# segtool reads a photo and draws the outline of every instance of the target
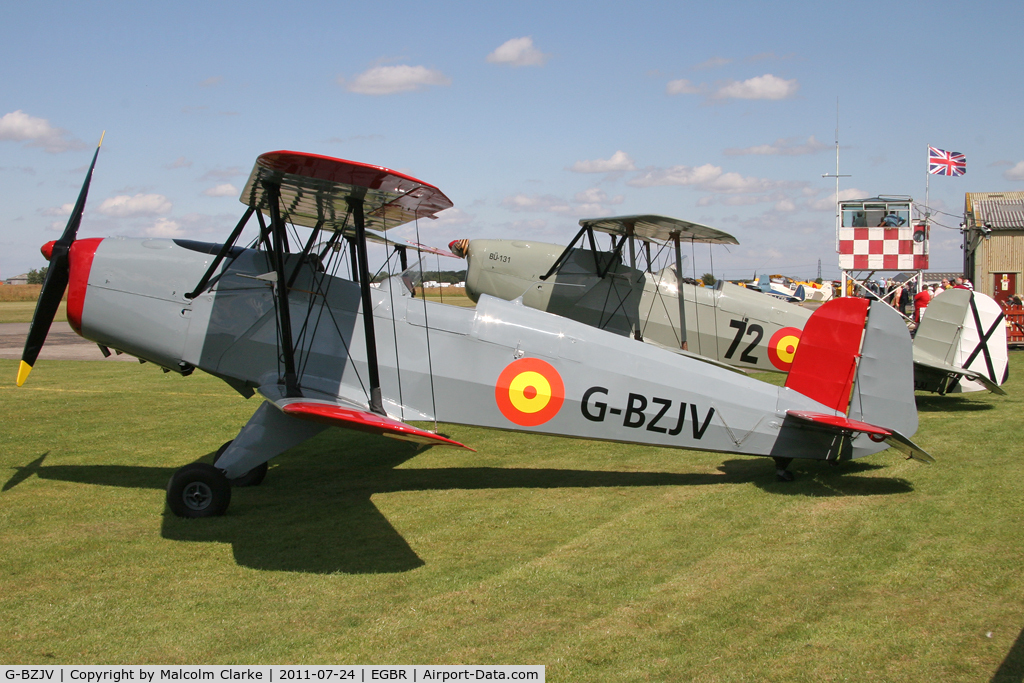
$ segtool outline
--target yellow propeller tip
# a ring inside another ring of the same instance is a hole
[[[24,384],[33,367],[24,361],[21,361],[18,372],[17,379],[17,386],[20,387]]]

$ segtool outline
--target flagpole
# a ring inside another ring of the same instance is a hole
[[[926,235],[930,234],[930,164],[926,161],[926,200],[924,221],[925,225]],[[926,159],[930,159],[931,149],[930,144],[926,152]]]

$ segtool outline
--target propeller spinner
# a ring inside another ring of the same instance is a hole
[[[98,154],[103,141],[104,132],[98,144],[77,201],[64,231],[60,238],[54,242],[47,243],[41,250],[50,263],[33,317],[17,376],[17,387],[24,384],[38,357],[69,281],[69,252],[76,238]]]

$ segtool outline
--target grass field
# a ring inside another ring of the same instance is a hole
[[[1019,681],[1024,673],[1024,472],[1019,426],[1024,404],[1024,353],[1012,353],[1008,395],[919,396],[921,426],[915,439],[939,460],[929,467],[887,452],[833,468],[817,463],[795,463],[796,483],[777,483],[770,460],[576,441],[450,426],[443,432],[479,450],[475,453],[436,448],[419,452],[402,443],[333,429],[275,460],[262,487],[235,490],[228,516],[209,520],[181,520],[164,511],[164,488],[174,469],[211,452],[235,433],[256,407],[202,372],[186,378],[127,363],[39,362],[26,387],[14,388],[15,361],[0,361],[0,409],[0,663],[398,663],[545,664],[551,681]]]
[[[0,323],[10,323],[31,322],[42,285],[1,285],[0,290]],[[64,299],[59,306],[55,319],[61,321],[66,320],[66,293]]]

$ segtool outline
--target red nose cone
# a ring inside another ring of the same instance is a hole
[[[44,257],[47,261],[51,260],[53,248],[55,244],[55,241],[51,241],[44,244],[41,248],[41,252]]]

